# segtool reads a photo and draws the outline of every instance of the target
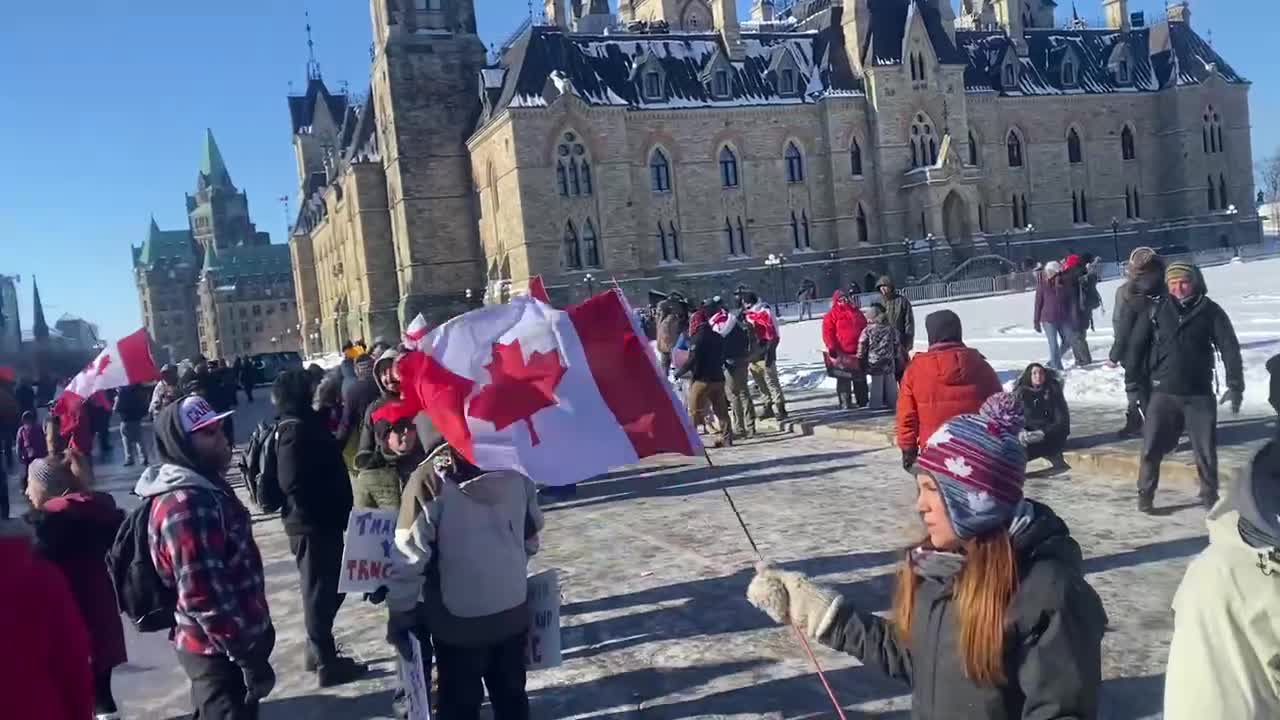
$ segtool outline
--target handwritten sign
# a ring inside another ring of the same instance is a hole
[[[394,533],[398,512],[390,510],[356,509],[350,512],[338,589],[342,593],[363,593],[372,592],[385,585],[393,570]]]
[[[407,720],[431,720],[430,702],[422,658],[422,647],[416,636],[410,634],[409,639],[412,649],[412,657],[408,659],[401,657],[399,663],[399,669],[401,684],[404,690],[407,707]]]
[[[560,606],[561,596],[556,569],[549,569],[528,578],[528,607],[530,614],[530,624],[526,652],[526,667],[529,671],[558,667],[561,663]]]

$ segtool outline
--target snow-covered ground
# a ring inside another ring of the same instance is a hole
[[[1232,320],[1242,348],[1246,383],[1245,406],[1266,408],[1270,379],[1265,367],[1266,360],[1280,351],[1280,258],[1208,268],[1204,272],[1210,296],[1226,310]],[[929,313],[946,307],[956,312],[963,322],[965,343],[980,350],[1008,384],[1031,362],[1046,362],[1048,355],[1045,337],[1033,331],[1033,293],[1026,293],[962,301],[937,303],[916,307],[916,352],[926,349],[924,322]],[[1125,406],[1123,370],[1103,365],[1112,342],[1111,307],[1119,279],[1100,285],[1105,311],[1094,314],[1096,331],[1089,334],[1089,343],[1095,364],[1087,368],[1074,368],[1070,351],[1066,352],[1065,390],[1069,403],[1085,405]],[[785,386],[796,388],[834,388],[835,381],[825,376],[822,360],[821,319],[786,324],[779,352],[779,373]],[[1219,378],[1224,377],[1219,363]]]

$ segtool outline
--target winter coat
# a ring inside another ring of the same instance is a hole
[[[1061,273],[1042,281],[1037,287],[1034,303],[1034,326],[1038,333],[1044,324],[1051,324],[1056,327],[1071,330],[1079,327],[1079,318],[1078,293],[1069,280]]]
[[[139,422],[148,416],[149,403],[143,386],[136,385],[122,388],[118,391],[114,404],[114,411],[123,422]]]
[[[658,316],[657,325],[657,347],[660,352],[669,353],[673,349],[678,338],[688,328],[688,315],[683,304],[671,299],[667,299],[659,303],[657,311]]]
[[[354,483],[354,505],[359,508],[398,509],[402,493],[412,473],[427,458],[420,442],[411,452],[401,455],[396,455],[385,448],[379,438],[379,447],[373,452],[360,457],[361,467]]]
[[[886,323],[897,331],[900,343],[900,347],[909,350],[914,346],[914,335],[915,329],[913,308],[909,300],[895,290],[891,296],[887,298],[881,297],[879,301],[885,308]]]
[[[1276,412],[1280,414],[1280,353],[1269,358],[1265,366],[1270,377],[1268,401]]]
[[[1151,263],[1135,273],[1131,279],[1120,285],[1117,291],[1112,310],[1113,344],[1109,352],[1109,361],[1116,363],[1123,363],[1127,356],[1126,347],[1131,339],[1135,326],[1140,319],[1148,316],[1156,301],[1165,294],[1164,269],[1164,262],[1155,257]]]
[[[1275,548],[1256,549],[1243,541],[1238,526],[1240,513],[1228,502],[1222,502],[1208,516],[1209,546],[1191,562],[1173,598],[1174,628],[1165,680],[1164,711],[1165,720],[1201,720],[1205,718],[1280,718],[1280,612],[1280,564]]]
[[[863,331],[867,326],[866,316],[850,302],[844,301],[842,293],[838,292],[833,295],[831,309],[823,316],[822,327],[822,337],[825,346],[832,356],[843,355],[853,355],[857,353],[859,341]]]
[[[156,383],[153,389],[150,402],[148,406],[148,411],[154,418],[160,411],[180,397],[180,388],[176,385],[171,385],[162,379]]]
[[[171,638],[176,648],[189,654],[226,656],[237,662],[269,653],[275,638],[266,597],[262,560],[253,535],[251,516],[224,478],[210,479],[187,467],[166,463],[145,468],[133,492],[144,498],[154,498],[150,512],[148,532],[152,560],[161,582],[177,591],[176,626]]]
[[[342,396],[342,416],[335,434],[339,447],[345,449],[353,437],[359,438],[369,407],[383,395],[373,374],[356,379],[351,385],[345,387]]]
[[[85,625],[63,573],[33,550],[29,527],[19,519],[0,519],[0,575],[4,580],[4,591],[0,593],[0,637],[4,637],[5,651],[0,652],[0,695],[3,699],[2,715],[7,718],[51,720],[85,720],[94,716],[94,688],[90,662],[90,644]]]
[[[292,536],[344,532],[353,503],[353,493],[349,472],[336,438],[329,432],[321,415],[310,410],[298,416],[284,415],[277,431],[277,473],[284,500],[281,515],[286,533]]]
[[[413,472],[403,494],[395,534],[396,570],[388,587],[387,604],[392,611],[412,609],[421,596],[435,641],[462,647],[485,647],[526,631],[529,620],[527,605],[527,560],[539,551],[539,534],[545,525],[532,480],[513,470],[486,471],[478,470],[452,478],[441,478],[430,459]]]
[[[724,366],[725,362],[724,340],[708,323],[704,323],[698,330],[693,339],[693,344],[687,360],[677,373],[677,378],[689,374],[694,382],[725,382]]]
[[[0,428],[11,432],[20,424],[21,412],[20,405],[15,395],[12,384],[0,380]]]
[[[1214,395],[1215,351],[1221,354],[1225,371],[1225,385],[1228,389],[1243,392],[1244,384],[1241,350],[1232,323],[1224,310],[1204,294],[1202,277],[1198,282],[1197,296],[1185,304],[1165,295],[1146,316],[1138,319],[1127,351],[1126,378],[1148,384],[1153,392],[1183,396]]]
[[[74,493],[49,499],[41,509],[29,515],[35,531],[37,551],[62,570],[90,636],[93,672],[98,675],[127,661],[123,628],[112,582],[105,559],[125,515],[107,493]]]
[[[1032,525],[1012,538],[1019,580],[1006,614],[1005,655],[1006,686],[982,687],[967,679],[958,652],[961,631],[956,616],[952,582],[920,577],[912,610],[911,636],[902,641],[890,621],[844,602],[829,629],[820,639],[824,644],[862,659],[863,663],[913,687],[911,717],[917,720],[1039,720],[1097,717],[1101,675],[1101,640],[1108,620],[1100,599],[1083,577],[1081,550],[1065,525],[1047,506],[1034,502]]]
[[[932,345],[928,351],[916,354],[908,365],[900,383],[896,425],[897,445],[904,450],[923,447],[931,435],[945,421],[959,414],[976,413],[987,398],[1003,389],[995,372],[979,352],[958,342]]]
[[[757,337],[762,345],[774,349],[780,341],[780,328],[778,320],[772,308],[763,302],[758,302],[745,310],[745,317],[754,327]]]
[[[48,456],[47,444],[44,432],[38,425],[20,425],[16,434],[16,444],[19,461],[25,465],[30,464],[33,460]]]
[[[870,375],[891,375],[895,373],[898,360],[902,355],[898,343],[897,332],[885,322],[875,322],[866,326],[860,337],[858,345],[858,356],[864,370]]]
[[[1070,419],[1069,410],[1060,381],[1049,369],[1045,369],[1046,377],[1040,388],[1032,387],[1029,368],[1015,384],[1013,392],[1022,404],[1026,430],[1045,432],[1045,441],[1058,446],[1070,435]]]

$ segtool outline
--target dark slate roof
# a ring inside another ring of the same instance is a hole
[[[194,266],[195,260],[194,242],[190,230],[163,231],[152,219],[147,236],[140,247],[132,247],[135,266],[153,269],[162,263],[187,264]]]
[[[930,0],[869,0],[868,7],[870,18],[867,35],[861,56],[864,66],[898,65],[902,63],[902,49],[908,23],[916,13],[921,16],[932,45],[940,63],[947,64],[961,64],[966,61],[963,53],[958,52],[947,32],[938,9]]]
[[[256,246],[240,246],[218,250],[216,254],[216,262],[211,266],[205,268],[214,270],[219,282],[234,282],[237,278],[249,275],[291,273],[291,260],[289,247],[285,244],[269,244]]]
[[[1014,51],[1008,37],[1000,31],[961,31],[956,33],[956,44],[968,63],[965,74],[966,89],[970,91],[997,91],[1012,95],[1100,94],[1123,92],[1152,92],[1173,86],[1198,84],[1210,78],[1210,64],[1214,64],[1226,83],[1236,84],[1247,82],[1185,23],[1164,23],[1151,27],[1122,31],[1111,29],[1037,29],[1024,32],[1029,54],[1020,60],[1019,85],[1015,91],[1002,88],[1000,73],[1007,54]],[[1119,84],[1113,72],[1112,59],[1121,44],[1126,46],[1130,61],[1131,83]],[[1077,84],[1071,87],[1063,86],[1061,69],[1064,61],[1070,55],[1077,59]]]
[[[372,91],[366,97],[371,99],[360,106],[357,111],[349,109],[351,116],[350,122],[344,128],[342,135],[342,142],[346,151],[343,159],[346,164],[357,162],[373,162],[381,159],[376,135],[377,119],[375,103],[371,101]]]
[[[287,98],[291,117],[293,133],[297,133],[312,124],[316,107],[319,102],[325,103],[331,116],[337,124],[343,124],[347,111],[348,101],[346,95],[332,95],[320,78],[309,79],[305,94],[296,96],[292,95]]]
[[[721,37],[715,32],[655,34],[625,33],[601,35],[568,34],[555,27],[535,26],[509,46],[498,67],[485,69],[481,85],[487,107],[481,123],[507,107],[541,107],[549,102],[543,91],[553,87],[555,93],[574,93],[588,104],[653,109],[748,106],[809,103],[827,94],[862,94],[864,84],[849,71],[838,22],[819,31],[743,32],[744,61],[732,63],[731,98],[713,99],[702,76],[717,57],[725,57]],[[799,96],[780,96],[768,74],[783,53],[790,53],[806,83]],[[656,62],[663,73],[667,91],[664,100],[648,101],[643,98],[636,70],[646,62]]]

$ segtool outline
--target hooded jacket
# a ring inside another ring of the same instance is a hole
[[[1065,271],[1048,277],[1037,285],[1034,303],[1034,326],[1038,332],[1044,323],[1071,330],[1079,327],[1079,318],[1078,291],[1067,277]]]
[[[677,299],[668,297],[659,303],[657,310],[658,321],[656,325],[657,347],[660,352],[669,353],[674,349],[677,339],[688,329],[688,318],[689,314],[685,305]]]
[[[344,445],[344,452],[350,456],[350,464],[353,469],[360,469],[370,463],[372,455],[377,453],[377,444],[373,428],[372,415],[384,402],[400,397],[399,393],[383,385],[380,371],[389,363],[395,363],[402,355],[397,348],[387,348],[374,363],[372,377],[376,391],[375,397],[366,404],[361,411],[358,440],[352,452],[349,445]],[[420,437],[420,441],[426,441],[426,437]],[[423,447],[432,447],[429,443]]]
[[[897,364],[902,355],[896,331],[887,324],[887,320],[882,314],[864,328],[859,340],[857,353],[863,368],[868,374],[881,376],[894,374],[897,368]]]
[[[1114,337],[1112,346],[1109,352],[1109,361],[1122,364],[1126,359],[1126,346],[1136,323],[1139,319],[1148,315],[1152,306],[1165,292],[1164,274],[1165,265],[1163,260],[1156,256],[1141,268],[1134,270],[1132,277],[1118,287],[1112,309],[1112,319]]]
[[[539,534],[545,525],[532,480],[513,470],[487,471],[469,468],[443,478],[429,459],[413,472],[403,494],[395,535],[397,569],[388,587],[388,607],[394,612],[412,609],[421,597],[435,641],[454,646],[485,647],[525,631],[528,627],[527,594],[527,559],[539,550]]]
[[[1207,296],[1207,286],[1200,271],[1197,267],[1194,272],[1194,296],[1184,303],[1168,295],[1162,296],[1146,314],[1137,319],[1126,353],[1126,382],[1148,384],[1152,391],[1179,396],[1214,395],[1215,352],[1220,353],[1225,370],[1225,385],[1230,390],[1244,392],[1243,366],[1239,343],[1231,322],[1225,311]]]
[[[915,329],[913,308],[909,300],[895,289],[891,282],[886,283],[883,277],[878,287],[888,287],[892,293],[887,297],[882,296],[879,302],[885,307],[885,311],[887,324],[898,332],[901,347],[909,351],[914,345],[914,337]]]
[[[832,295],[832,304],[830,310],[824,315],[822,323],[822,335],[824,344],[832,356],[843,355],[855,355],[858,351],[858,345],[862,332],[867,326],[867,320],[864,314],[850,302],[842,292],[838,291]]]
[[[277,427],[277,475],[284,498],[281,515],[286,533],[292,536],[344,532],[353,503],[353,494],[350,475],[337,439],[329,432],[323,417],[305,405],[283,415]]]
[[[709,323],[702,323],[696,330],[692,340],[692,348],[684,365],[677,373],[677,378],[687,374],[696,382],[723,383],[725,379],[724,367],[725,363],[724,340],[712,327]]]
[[[1070,419],[1069,408],[1065,399],[1060,379],[1051,369],[1044,368],[1046,375],[1044,383],[1038,388],[1033,387],[1031,379],[1032,366],[1028,366],[1015,384],[1013,392],[1022,404],[1026,430],[1045,432],[1045,441],[1051,441],[1055,444],[1066,439],[1070,433]]]
[[[32,511],[29,517],[36,535],[36,549],[63,572],[90,636],[92,663],[96,676],[127,661],[123,628],[112,581],[104,559],[111,547],[125,515],[107,493],[76,492],[49,499],[39,511]]]
[[[49,720],[84,720],[94,716],[93,678],[89,660],[91,649],[86,628],[63,573],[33,550],[29,527],[19,519],[0,519],[0,577],[4,578],[5,591],[0,593],[0,635],[6,644],[6,652],[0,652],[0,693],[3,697],[3,717]]]
[[[162,463],[145,468],[133,491],[142,498],[152,498],[148,535],[153,563],[162,582],[177,591],[176,625],[171,638],[178,650],[197,655],[223,655],[240,664],[269,655],[275,639],[267,602],[261,556],[253,536],[251,516],[217,468],[202,468],[180,424],[177,402],[163,410],[156,424],[156,445]]]
[[[952,580],[920,579],[912,611],[911,637],[902,641],[890,621],[842,602],[821,642],[861,659],[865,664],[912,686],[912,717],[916,720],[1041,720],[1097,717],[1101,674],[1101,640],[1108,620],[1100,599],[1083,577],[1081,551],[1064,522],[1045,505],[1034,503],[1032,525],[1012,537],[1019,582],[1006,612],[1006,686],[982,687],[967,679],[958,656],[960,629],[956,616]]]
[[[896,420],[896,436],[898,447],[904,450],[922,447],[935,430],[945,421],[959,414],[976,413],[987,398],[1003,389],[995,372],[978,351],[967,347],[961,342],[943,342],[931,346],[928,351],[915,355],[907,367],[900,384]]]

